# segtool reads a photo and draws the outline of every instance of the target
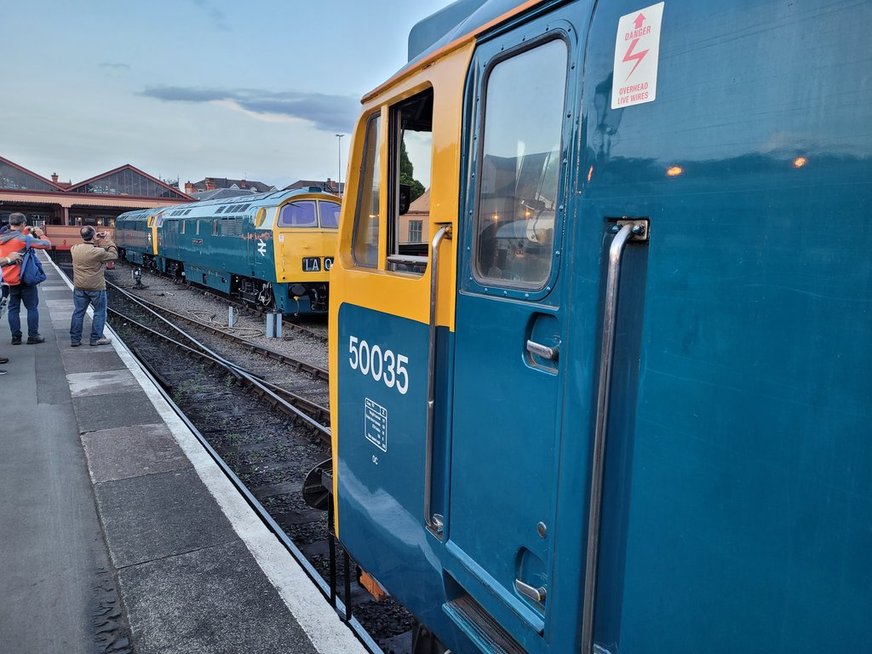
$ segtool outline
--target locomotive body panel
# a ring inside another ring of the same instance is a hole
[[[872,649],[865,616],[872,601],[868,554],[872,549],[872,441],[871,266],[864,247],[872,228],[864,216],[872,199],[871,45],[864,31],[872,6],[835,1],[722,3],[675,0],[649,5],[620,2],[527,3],[495,22],[484,9],[468,18],[473,32],[458,29],[368,97],[354,136],[331,306],[330,345],[335,500],[337,531],[350,554],[454,651],[598,652],[733,652],[749,648],[781,653]],[[397,135],[408,125],[406,107],[433,88],[433,197],[443,199],[429,226],[429,256],[415,275],[391,246]],[[408,392],[398,389],[400,355]]]

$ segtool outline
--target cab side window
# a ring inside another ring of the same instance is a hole
[[[361,166],[352,240],[353,259],[357,265],[367,267],[376,267],[378,263],[379,219],[381,196],[379,173],[380,163],[379,114],[374,114],[367,122]]]
[[[389,164],[390,196],[388,232],[388,259],[387,268],[394,271],[422,274],[427,267],[428,241],[430,174],[432,156],[433,89],[431,88],[392,106],[390,112]]]
[[[554,39],[496,63],[486,75],[478,170],[480,171],[476,196],[475,228],[476,246],[474,274],[483,284],[539,289],[544,287],[551,273],[553,244],[561,162],[561,142],[565,96],[568,52],[564,40]],[[519,101],[519,93],[529,100]]]

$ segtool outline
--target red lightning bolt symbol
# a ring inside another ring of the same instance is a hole
[[[630,77],[649,51],[648,49],[634,53],[633,50],[640,39],[636,38],[631,43],[631,44],[623,58],[623,62],[629,62],[635,60],[635,64],[626,79]]]
[[[634,38],[623,59],[624,62],[635,61],[636,62],[626,79],[630,79],[629,78],[641,62],[649,50],[645,50],[636,53],[632,52],[640,39],[639,38]],[[646,17],[640,12],[633,22],[634,29],[639,30],[642,26]]]

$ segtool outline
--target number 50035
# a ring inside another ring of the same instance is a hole
[[[349,364],[352,370],[358,370],[362,375],[372,377],[376,382],[381,381],[389,388],[396,388],[400,394],[406,394],[408,390],[409,379],[406,365],[410,361],[406,355],[396,354],[390,349],[383,350],[379,345],[369,345],[366,340],[361,340],[354,336],[349,337]]]

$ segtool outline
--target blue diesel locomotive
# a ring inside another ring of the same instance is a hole
[[[339,198],[318,188],[275,192],[154,209],[127,212],[116,219],[117,244],[122,257],[130,262],[235,296],[264,308],[288,314],[324,313],[327,309],[329,272],[333,262],[340,206]]]
[[[872,3],[841,0],[669,0],[651,5],[629,1],[461,0],[413,28],[408,65],[366,97],[353,138],[329,312],[334,505],[337,536],[358,563],[436,635],[417,651],[642,654],[872,652],[872,260],[866,248],[872,237]],[[430,143],[429,215],[423,217],[427,252],[402,250],[401,154]]]

